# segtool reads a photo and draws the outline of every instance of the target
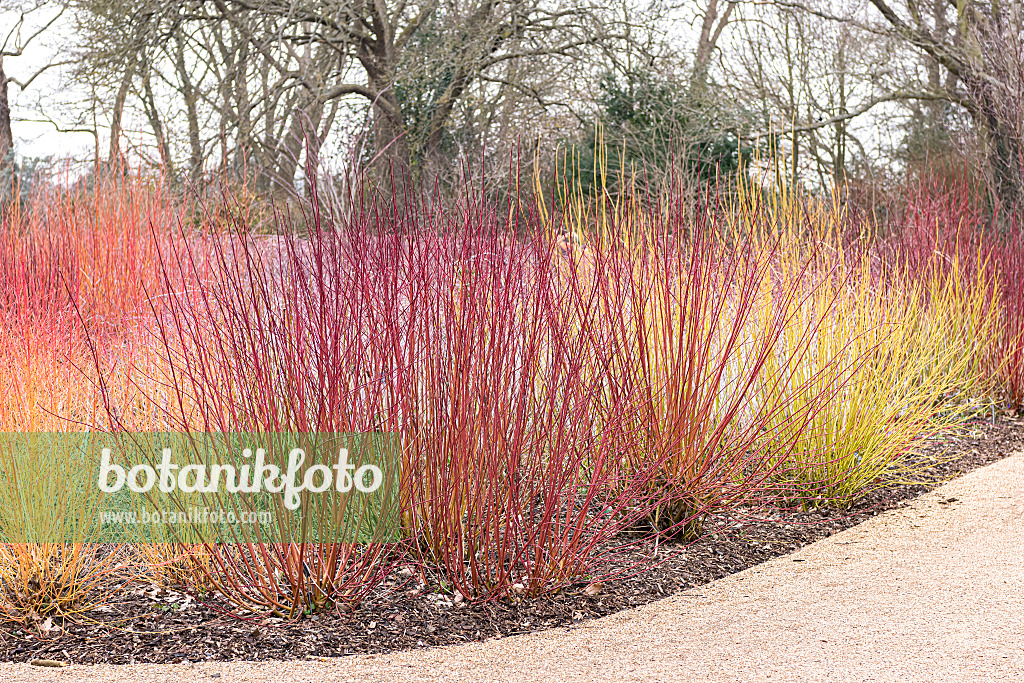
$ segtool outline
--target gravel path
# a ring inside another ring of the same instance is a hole
[[[1024,681],[1024,453],[967,474],[900,509],[885,513],[842,533],[746,571],[643,607],[575,627],[456,647],[319,661],[74,667],[50,670],[21,664],[0,664],[0,681],[138,681],[142,682],[221,681],[227,683],[312,681],[876,681]]]

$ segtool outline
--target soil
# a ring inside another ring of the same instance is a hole
[[[855,525],[876,514],[895,507],[945,481],[1024,449],[1024,419],[1009,415],[997,415],[969,422],[958,436],[931,440],[912,457],[923,469],[917,477],[923,483],[894,485],[871,493],[849,511],[775,511],[763,518],[719,516],[707,520],[702,538],[688,544],[661,543],[657,563],[636,574],[598,585],[574,587],[544,598],[475,603],[455,602],[452,596],[417,588],[410,580],[395,579],[398,590],[374,592],[352,612],[322,614],[295,621],[256,618],[248,620],[227,616],[214,605],[202,604],[171,590],[139,589],[100,613],[88,614],[74,622],[59,623],[46,634],[16,626],[0,626],[0,661],[52,660],[79,664],[229,660],[284,660],[375,653],[504,637],[572,624],[638,606],[748,568]],[[653,549],[649,546],[634,549],[638,559]]]

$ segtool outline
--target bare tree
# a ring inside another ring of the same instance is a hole
[[[316,100],[327,102],[350,96],[362,97],[371,108],[375,153],[405,168],[422,161],[436,161],[440,156],[448,126],[461,101],[475,90],[501,90],[508,98],[520,94],[530,71],[523,64],[539,65],[558,59],[567,61],[604,37],[593,8],[534,0],[421,1],[311,0],[296,3],[279,0],[213,0],[221,18],[231,22],[272,65],[276,63],[275,46],[291,43],[315,43],[339,54],[339,68],[326,73],[331,79],[322,85],[309,72],[277,66],[277,76],[290,76]],[[248,13],[278,20],[277,34],[258,33],[246,19]]]
[[[721,0],[707,0],[707,5],[702,16],[700,34],[694,55],[692,80],[695,88],[700,89],[706,84],[709,64],[723,32],[739,3],[738,0],[726,0],[723,10]]]
[[[777,4],[856,29],[861,40],[867,43],[879,38],[898,43],[925,58],[925,78],[911,76],[903,82],[890,85],[889,91],[876,94],[866,106],[849,111],[841,117],[852,118],[883,102],[902,101],[927,102],[934,117],[937,103],[944,102],[961,108],[968,113],[985,137],[985,152],[995,198],[1006,208],[1021,208],[1024,204],[1021,179],[1024,158],[1018,112],[1022,109],[1019,63],[1012,58],[1020,52],[1023,3],[1019,0],[975,0],[961,1],[939,0],[924,5],[918,0],[867,0],[876,15],[867,18],[858,6],[836,13],[828,3],[815,4],[793,0],[776,0]]]
[[[0,176],[13,180],[15,168],[14,159],[14,142],[9,94],[9,86],[12,84],[25,91],[46,70],[68,63],[64,61],[52,61],[37,69],[26,78],[20,79],[7,74],[4,64],[4,58],[21,56],[25,50],[56,22],[67,8],[62,4],[48,2],[44,0],[26,7],[22,5],[18,18],[0,45]],[[52,11],[52,16],[45,18],[32,29],[27,29],[27,22],[31,18],[48,10]],[[11,10],[11,6],[0,3],[0,11]]]
[[[866,42],[860,29],[781,3],[741,7],[735,37],[727,47],[725,69],[737,98],[744,99],[757,109],[758,125],[747,134],[771,142],[765,146],[763,160],[773,162],[776,184],[824,190],[844,185],[853,167],[868,175],[889,162],[881,157],[887,150],[878,142],[888,131],[884,116],[867,121],[854,121],[884,102],[899,102],[918,94],[898,85],[905,82],[900,59],[893,59],[893,43],[885,36],[873,36]]]
[[[557,109],[566,114],[582,106],[575,86],[593,77],[583,56],[614,39],[615,26],[605,24],[599,7],[566,5],[557,0],[384,0],[371,3],[361,0],[77,0],[77,26],[83,44],[77,76],[101,94],[95,106],[110,123],[109,160],[120,159],[125,121],[140,121],[148,133],[150,158],[172,176],[181,168],[194,183],[210,165],[253,177],[262,187],[291,186],[303,159],[317,161],[322,147],[340,120],[349,124],[369,114],[371,153],[363,160],[414,172],[448,166],[454,158],[509,151],[521,137],[529,137],[541,119]]]

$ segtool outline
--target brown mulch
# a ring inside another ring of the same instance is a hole
[[[775,511],[767,518],[714,517],[706,523],[703,537],[687,545],[661,543],[660,562],[638,574],[607,583],[591,596],[580,586],[544,598],[474,604],[453,601],[452,596],[417,588],[411,580],[396,577],[390,590],[375,591],[354,612],[322,614],[296,621],[234,618],[179,593],[145,587],[88,619],[64,623],[46,634],[11,626],[0,627],[0,661],[52,660],[79,663],[111,663],[297,659],[381,652],[502,637],[571,624],[621,611],[735,573],[850,527],[878,513],[897,506],[944,481],[990,463],[1024,448],[1024,419],[1005,415],[969,423],[958,437],[933,440],[915,456],[924,469],[920,476],[930,484],[902,485],[874,492],[849,511]],[[635,549],[638,558],[654,549],[649,546]]]

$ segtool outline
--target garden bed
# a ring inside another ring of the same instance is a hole
[[[904,484],[873,492],[850,511],[776,511],[766,518],[715,517],[707,521],[704,535],[693,544],[661,543],[656,565],[600,586],[578,586],[547,597],[471,604],[419,585],[416,578],[397,572],[351,612],[325,613],[294,621],[227,616],[216,604],[202,604],[190,596],[150,586],[132,586],[130,593],[73,623],[54,623],[45,635],[6,625],[0,631],[0,661],[53,660],[83,664],[220,660],[266,660],[313,658],[456,644],[561,627],[635,607],[748,568],[848,528],[880,512],[896,507],[939,483],[995,461],[1024,448],[1024,418],[998,414],[992,419],[970,421],[959,436],[933,440],[915,456],[924,468],[920,478],[929,484]],[[648,544],[619,559],[624,567],[640,561],[654,549]]]

